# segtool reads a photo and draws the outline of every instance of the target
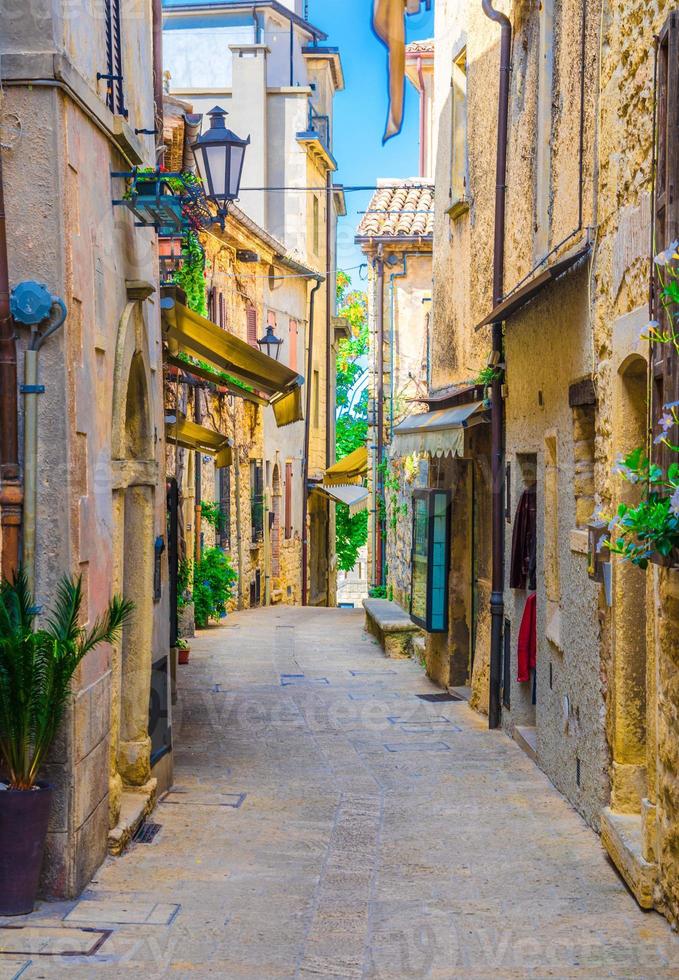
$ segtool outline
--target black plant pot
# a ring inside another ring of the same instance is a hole
[[[18,790],[0,790],[0,915],[18,915],[32,912],[38,888],[48,824],[52,794],[52,788],[45,784],[38,784],[38,789],[26,791]]]

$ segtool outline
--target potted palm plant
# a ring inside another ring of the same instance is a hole
[[[71,681],[76,669],[86,654],[100,644],[115,641],[133,605],[119,597],[114,597],[103,616],[99,617],[89,631],[79,625],[82,596],[81,579],[65,577],[60,581],[52,608],[36,627],[36,612],[24,573],[19,571],[11,582],[0,583],[0,771],[0,914],[11,915],[24,914],[32,911],[37,892],[51,803],[52,789],[38,777],[70,697]]]

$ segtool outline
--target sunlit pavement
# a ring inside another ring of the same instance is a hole
[[[33,916],[18,921],[12,955],[0,956],[0,977],[110,977],[345,978],[678,977],[679,942],[661,915],[641,912],[603,853],[597,837],[520,749],[461,702],[427,703],[416,695],[436,692],[416,662],[388,660],[364,630],[360,611],[274,608],[237,614],[193,640],[190,665],[179,668],[180,699],[174,714],[175,788],[150,817],[162,827],[151,843],[133,845],[122,858],[108,860],[79,902],[42,904]]]

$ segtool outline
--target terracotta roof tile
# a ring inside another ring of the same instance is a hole
[[[433,237],[433,212],[434,184],[425,178],[412,178],[405,180],[380,180],[368,207],[357,229],[357,238],[390,237]]]
[[[406,53],[432,53],[435,49],[435,42],[433,38],[418,40],[411,42],[406,45]]]

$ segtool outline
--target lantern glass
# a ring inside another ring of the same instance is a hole
[[[265,336],[258,340],[257,343],[261,351],[276,360],[278,360],[283,341],[275,336],[274,329],[272,325],[267,326]]]
[[[245,147],[249,144],[250,138],[243,140],[225,126],[226,111],[217,106],[209,113],[210,127],[206,132],[200,135],[192,146],[199,174],[203,183],[203,189],[206,197],[216,203],[221,213],[225,212],[227,202],[238,198],[244,160]]]

